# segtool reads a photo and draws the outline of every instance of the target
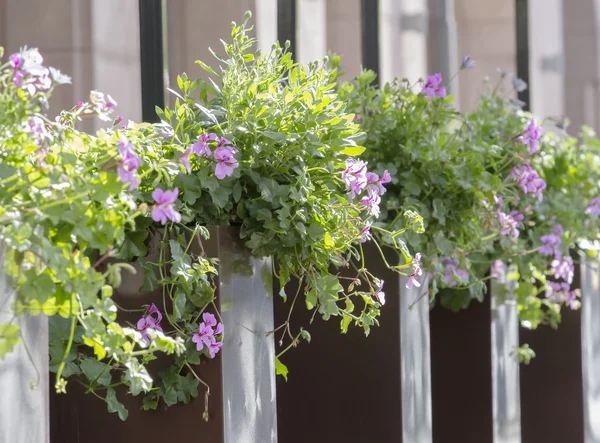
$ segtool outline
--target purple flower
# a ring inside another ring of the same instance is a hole
[[[101,120],[106,121],[111,121],[110,115],[116,106],[117,104],[114,100],[110,95],[106,95],[100,92],[96,91],[90,91],[90,102],[92,106],[91,113],[97,115]]]
[[[446,94],[445,87],[439,85],[442,83],[442,76],[439,72],[435,74],[427,77],[426,81],[420,94],[424,94],[429,100],[436,96],[443,98]]]
[[[119,124],[123,121],[123,116],[119,115],[120,116],[117,116],[113,122],[113,126],[115,126]]]
[[[215,341],[214,342],[210,344],[208,348],[210,357],[213,358],[214,358],[217,353],[218,353],[220,349],[223,345],[223,342],[219,342]]]
[[[196,155],[201,156],[205,155],[210,157],[213,153],[208,145],[209,142],[218,140],[218,136],[212,133],[210,134],[202,134],[198,136],[199,142],[191,145],[191,149]]]
[[[559,259],[561,252],[559,246],[561,242],[561,236],[563,232],[563,229],[561,225],[555,225],[553,228],[553,234],[548,234],[541,237],[540,239],[544,244],[540,247],[539,251],[544,255],[554,255],[556,259]]]
[[[502,235],[509,235],[513,238],[518,238],[520,234],[519,229],[519,222],[524,219],[524,215],[515,210],[512,210],[509,215],[498,210],[497,213]]]
[[[215,317],[213,314],[206,312],[204,312],[202,318],[203,316],[203,321],[206,325],[211,327],[216,326],[217,326],[217,322]]]
[[[200,323],[198,333],[193,335],[192,340],[196,345],[196,350],[201,351],[206,347],[211,358],[214,358],[219,351],[223,344],[223,343],[217,341],[217,337],[223,333],[224,328],[222,323],[218,323],[214,315],[206,312],[203,315],[203,322]]]
[[[142,334],[142,338],[146,344],[146,346],[149,346],[151,340],[150,336],[146,330],[151,329],[162,332],[163,330],[160,325],[162,319],[162,315],[154,303],[150,305],[142,305],[147,308],[147,311],[142,318],[139,319],[137,323],[137,328]]]
[[[177,212],[173,206],[178,196],[178,188],[174,188],[173,190],[168,190],[164,191],[158,187],[152,192],[152,196],[156,203],[152,211],[152,219],[156,222],[161,222],[164,226],[168,219],[177,223],[181,221],[181,215]]]
[[[573,279],[574,273],[574,267],[572,259],[570,256],[565,256],[561,259],[556,257],[551,263],[551,271],[556,279],[560,279],[561,278],[571,285]]]
[[[594,198],[591,203],[591,205],[586,208],[585,213],[586,214],[591,214],[597,217],[600,216],[600,198]]]
[[[502,260],[497,260],[492,264],[491,269],[491,277],[497,279],[500,283],[504,283],[505,282],[506,274],[506,266]]]
[[[362,192],[367,187],[367,170],[365,162],[351,158],[346,159],[346,168],[342,173],[341,177],[344,182],[347,189],[351,191],[352,198],[354,198]]]
[[[375,279],[376,288],[375,290],[376,296],[382,306],[385,305],[385,293],[382,291],[384,283],[384,280]]]
[[[535,119],[532,118],[523,136],[520,138],[521,142],[528,146],[530,149],[530,154],[533,154],[539,151],[539,140],[541,136],[542,128],[536,124]]]
[[[180,157],[180,162],[183,164],[186,169],[187,173],[191,173],[191,165],[189,159],[190,155],[192,151],[192,149],[190,146]]]
[[[52,80],[48,69],[42,65],[43,61],[43,57],[39,53],[37,48],[29,48],[24,47],[20,52],[9,55],[9,62],[13,70],[13,82],[16,86],[21,88],[33,96],[37,89],[43,90],[47,90],[51,87]]]
[[[546,293],[547,298],[559,303],[564,302],[568,303],[571,309],[576,309],[578,306],[577,299],[580,293],[581,292],[577,289],[572,290],[569,284],[565,282],[547,282]]]
[[[469,55],[465,55],[462,60],[461,66],[461,70],[466,69],[471,69],[475,67],[476,65],[476,63]]]
[[[20,53],[14,53],[9,56],[9,60],[11,67],[15,70],[19,69],[21,65],[22,62]]]
[[[381,197],[378,194],[374,193],[372,195],[366,196],[361,199],[360,202],[361,205],[367,208],[369,214],[377,218],[379,217],[380,213],[380,209],[379,205],[381,201]]]
[[[121,157],[119,161],[118,175],[121,181],[126,184],[130,183],[129,190],[131,191],[135,189],[139,186],[139,181],[136,176],[137,169],[141,166],[142,160],[136,154],[134,146],[126,138],[121,138],[117,143],[117,149]]]
[[[367,222],[365,226],[361,231],[360,236],[360,243],[364,243],[371,240],[373,238],[371,233],[370,230],[372,224],[371,222]]]
[[[406,288],[410,289],[414,286],[419,287],[421,286],[417,279],[417,277],[421,276],[423,272],[420,266],[421,254],[417,253],[413,259],[411,263],[413,268],[413,272],[409,278],[409,280],[406,285]]]
[[[385,170],[383,175],[380,179],[376,173],[368,172],[366,174],[367,184],[366,188],[369,194],[376,193],[381,196],[387,191],[383,184],[391,182],[391,177],[389,171]]]
[[[236,169],[239,165],[237,161],[233,155],[239,151],[233,147],[228,147],[218,146],[215,151],[214,156],[215,160],[217,160],[217,163],[215,167],[215,175],[218,179],[222,179],[233,174],[234,169]],[[226,139],[222,139],[222,141]]]
[[[522,92],[526,90],[528,86],[526,82],[523,80],[515,76],[513,76],[512,80],[512,84],[514,88],[517,92]]]
[[[196,345],[196,349],[201,352],[205,345],[208,347],[213,343],[214,339],[214,330],[203,322],[199,324],[199,332],[193,335],[192,340]]]
[[[470,275],[467,271],[462,270],[458,268],[458,260],[450,258],[444,258],[442,261],[445,267],[445,272],[444,279],[446,280],[448,287],[453,287],[457,285],[457,283],[454,279],[454,275],[460,279],[469,279]]]
[[[536,194],[540,203],[543,199],[542,191],[547,187],[544,181],[530,165],[524,165],[522,169],[514,168],[512,172],[512,175],[517,178],[519,184],[523,190],[525,194],[529,193]]]

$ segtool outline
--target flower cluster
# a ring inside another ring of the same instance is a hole
[[[137,324],[137,328],[141,333],[142,339],[146,344],[146,348],[151,343],[151,338],[148,332],[149,329],[162,332],[163,331],[160,323],[162,319],[162,315],[154,303],[150,305],[142,305],[147,308],[147,310],[143,317],[138,320]]]
[[[421,267],[420,268],[421,262],[421,254],[417,253],[413,259],[411,263],[413,271],[409,278],[409,280],[406,285],[406,288],[410,289],[414,287],[412,286],[420,287],[420,282],[416,279],[423,274]]]
[[[445,87],[441,86],[442,80],[442,76],[439,72],[435,74],[427,77],[424,85],[421,91],[421,94],[425,94],[428,99],[432,99],[434,97],[438,97],[442,98],[446,96],[446,92]]]
[[[9,63],[13,70],[13,81],[14,85],[29,93],[30,96],[35,95],[37,91],[48,91],[52,85],[51,70],[43,66],[43,58],[37,48],[24,48],[20,51],[9,56]],[[58,70],[53,70],[56,74],[61,83],[69,83],[71,79],[66,76],[61,75]]]
[[[83,107],[83,113],[89,115],[97,115],[102,121],[110,121],[113,119],[109,116],[113,112],[117,105],[116,101],[110,96],[97,91],[91,91],[90,96],[90,105],[83,103],[78,103],[78,107]]]
[[[560,225],[555,225],[553,228],[553,233],[549,234],[543,235],[540,239],[543,243],[539,250],[543,255],[551,256],[554,255],[555,259],[559,259],[561,254],[560,247],[561,241],[561,237],[563,233],[563,227]]]
[[[503,205],[503,197],[494,195],[494,198],[497,206],[496,211],[500,228],[500,233],[503,235],[510,236],[515,239],[519,237],[520,233],[519,229],[521,223],[524,219],[524,215],[517,210],[513,210],[508,214],[502,211]]]
[[[596,216],[596,217],[600,216],[600,198],[594,198],[589,206],[585,209],[585,213],[586,215],[590,214]]]
[[[580,289],[571,289],[569,284],[565,282],[548,282],[546,289],[546,297],[559,303],[564,302],[568,303],[571,309],[578,309],[578,298],[580,294]]]
[[[533,154],[539,151],[539,140],[541,136],[542,130],[540,126],[536,122],[532,117],[529,124],[524,133],[520,138],[521,142],[526,145],[530,148],[530,154]]]
[[[536,195],[539,201],[543,201],[543,196],[542,192],[546,187],[546,183],[530,165],[524,165],[522,169],[516,168],[513,169],[512,174],[518,182],[525,194],[531,193]]]
[[[132,143],[122,136],[121,138],[117,143],[117,149],[121,157],[119,161],[118,175],[121,181],[126,184],[129,183],[129,190],[131,191],[136,189],[139,185],[139,181],[136,175],[137,169],[141,166],[142,162],[141,158],[136,153],[135,148]]]
[[[200,157],[204,156],[209,157],[213,156],[216,161],[215,168],[215,176],[221,180],[228,176],[232,176],[233,172],[239,165],[234,155],[238,153],[238,150],[232,146],[230,141],[223,137],[218,137],[215,133],[209,134],[201,134],[198,138],[198,142],[193,144],[181,155],[180,160],[189,174],[192,170],[190,161],[190,157],[192,153]],[[209,142],[217,142],[214,154],[209,146]]]
[[[165,225],[168,219],[178,224],[181,220],[181,214],[174,208],[174,204],[177,199],[179,191],[177,187],[172,190],[168,190],[164,191],[157,187],[152,193],[152,196],[156,203],[152,210],[152,219],[157,222],[159,222],[163,225]]]
[[[216,340],[223,334],[224,328],[222,323],[217,323],[215,316],[212,314],[205,312],[203,315],[203,322],[200,323],[198,333],[193,335],[192,340],[196,344],[196,348],[198,351],[207,350],[211,358],[214,358],[219,351],[224,342]]]
[[[572,283],[574,275],[574,266],[572,258],[569,256],[565,256],[561,258],[559,257],[554,259],[551,263],[551,271],[556,279],[561,279],[565,280],[568,284]]]
[[[354,198],[366,190],[367,194],[361,198],[360,204],[367,208],[369,214],[377,218],[379,218],[381,197],[386,191],[383,185],[391,181],[391,176],[386,169],[381,178],[375,173],[367,171],[367,163],[360,160],[350,158],[346,160],[346,168],[342,173],[342,178],[346,187],[351,193],[352,198]]]
[[[453,287],[458,286],[455,277],[461,279],[468,280],[470,275],[467,271],[459,269],[458,264],[459,266],[458,260],[448,257],[441,259],[445,269],[444,278],[446,282],[448,287]]]

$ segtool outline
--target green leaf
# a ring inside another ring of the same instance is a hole
[[[183,318],[185,313],[185,309],[187,297],[186,296],[182,291],[178,291],[175,297],[174,304],[173,303],[174,309],[174,315],[176,320],[179,320]]]
[[[276,371],[276,375],[282,375],[287,382],[289,369],[276,357],[275,360]]]
[[[358,156],[362,154],[366,149],[365,147],[360,146],[357,146],[353,147],[348,147],[343,150],[342,153],[349,156]]]
[[[3,358],[7,354],[13,351],[14,347],[18,344],[20,340],[19,334],[20,326],[9,322],[0,325],[0,359]]]
[[[83,373],[86,377],[90,383],[94,382],[100,385],[106,386],[111,383],[111,375],[110,370],[106,364],[92,358],[84,357],[80,363],[80,367]]]
[[[113,388],[108,388],[105,400],[106,400],[108,412],[112,413],[117,412],[121,420],[124,421],[128,418],[128,411],[122,403],[117,400],[116,393]]]

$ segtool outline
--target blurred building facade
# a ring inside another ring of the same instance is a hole
[[[119,111],[126,119],[141,120],[139,0],[0,0],[0,43],[9,54],[25,45],[38,47],[49,65],[55,66],[73,77],[73,87],[65,86],[56,92],[50,107],[54,112],[85,99],[89,90],[94,89],[110,94],[119,104]],[[399,76],[413,80],[441,70],[447,80],[459,66],[461,57],[467,54],[477,61],[477,67],[462,73],[448,86],[463,110],[472,109],[486,77],[493,83],[498,79],[497,67],[509,72],[516,72],[516,0],[379,0],[379,75],[382,83]],[[599,29],[600,3],[596,0],[528,0],[530,96],[531,110],[542,117],[567,115],[572,123],[570,132],[576,134],[580,125],[600,126],[599,92],[600,64]],[[210,62],[212,57],[207,48],[220,49],[220,38],[227,39],[231,21],[241,21],[246,10],[253,10],[257,36],[262,47],[268,48],[277,37],[277,0],[166,0],[165,5],[167,46],[165,62],[171,84],[178,73],[185,72],[192,77],[203,75],[194,61],[198,59]],[[296,0],[296,58],[301,62],[320,59],[330,50],[343,56],[342,63],[348,79],[359,72],[363,58],[361,42],[361,0]]]

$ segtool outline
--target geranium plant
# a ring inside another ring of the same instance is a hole
[[[436,74],[414,84],[397,80],[379,89],[373,86],[374,74],[366,70],[354,82],[340,84],[340,93],[357,115],[366,137],[362,142],[367,149],[365,155],[376,172],[391,171],[392,179],[382,205],[380,224],[388,229],[399,229],[405,224],[401,215],[407,210],[415,210],[423,216],[426,233],[420,236],[407,233],[409,247],[421,251],[424,268],[430,275],[429,296],[446,307],[457,310],[468,306],[473,298],[482,299],[486,290],[485,280],[495,278],[510,282],[518,297],[520,317],[526,327],[535,327],[542,322],[556,327],[560,319],[560,307],[566,303],[572,308],[578,307],[578,291],[571,288],[574,269],[569,251],[582,239],[596,239],[595,220],[598,214],[597,145],[588,129],[581,145],[561,134],[560,122],[544,121],[556,134],[543,131],[538,118],[521,110],[523,103],[511,98],[511,91],[505,91],[504,83],[509,77],[514,88],[527,87],[522,81],[500,70],[500,79],[496,85],[487,85],[476,110],[466,114],[457,111],[446,93],[441,75]],[[474,68],[474,61],[466,57],[460,69]],[[503,270],[502,261],[511,265],[507,273]]]
[[[290,305],[292,310],[301,294],[307,308],[327,319],[334,316],[340,319],[342,333],[353,323],[367,331],[376,323],[383,302],[383,281],[366,269],[360,243],[371,240],[370,225],[379,214],[379,204],[391,174],[374,175],[358,157],[365,149],[356,143],[360,131],[335,91],[335,70],[326,67],[326,62],[300,66],[276,43],[268,54],[255,53],[246,23],[232,26],[232,43],[225,44],[218,71],[198,62],[212,77],[209,82],[179,76],[174,108],[156,109],[162,121],[155,125],[129,123],[121,127],[122,117],[111,118],[116,105],[112,98],[96,91],[53,121],[47,118],[48,98],[57,83],[68,83],[68,77],[44,65],[38,50],[23,48],[0,67],[0,220],[0,233],[5,273],[15,291],[13,312],[50,316],[50,366],[56,374],[56,391],[65,392],[68,379],[84,385],[86,392],[106,401],[109,410],[125,420],[128,411],[117,398],[116,386],[136,396],[143,394],[144,409],[190,401],[204,382],[193,368],[203,359],[213,359],[226,339],[216,306],[213,280],[219,265],[204,253],[202,242],[210,226],[239,225],[241,237],[254,256],[274,256],[283,298],[287,281],[295,277],[300,288]],[[160,290],[161,302],[144,304],[132,312],[117,305],[111,296],[121,283],[121,272],[134,272],[133,261],[145,272],[142,292]],[[388,242],[399,246],[399,261],[388,265],[406,276],[419,271],[419,263],[398,240],[405,229],[422,230],[418,214],[406,211],[406,225],[396,230],[382,230]],[[0,358],[19,342],[19,326],[11,321],[0,326]],[[108,125],[92,136],[76,129],[78,120],[98,117]],[[289,349],[310,336],[306,330],[294,331],[285,323]],[[147,369],[148,363],[166,353],[171,365],[157,374]],[[287,375],[287,368],[277,359],[277,373]],[[206,406],[210,387],[205,386]]]

